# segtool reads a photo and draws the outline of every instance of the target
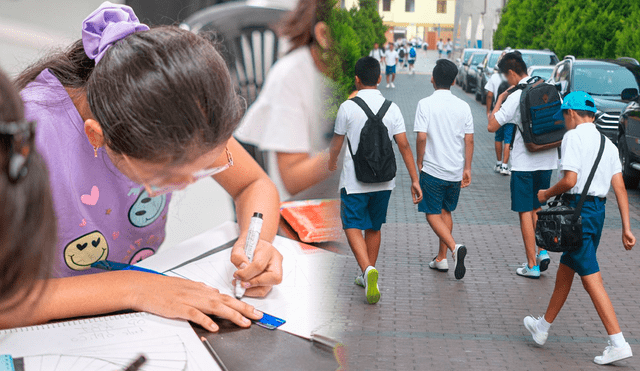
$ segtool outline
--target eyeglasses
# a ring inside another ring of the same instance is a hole
[[[191,175],[191,182],[183,182],[175,184],[169,184],[161,186],[151,186],[143,182],[142,184],[150,197],[155,197],[182,189],[188,185],[201,179],[215,175],[233,166],[233,158],[231,153],[226,147],[225,149],[227,160],[227,164],[217,167],[199,170]],[[133,168],[131,163],[127,156],[124,156],[128,163]],[[137,176],[139,176],[135,170],[133,170]]]
[[[4,122],[0,121],[0,136],[6,136],[8,140],[9,150],[9,155],[4,166],[6,172],[11,183],[16,183],[27,175],[28,171],[28,166],[32,149],[34,145],[35,129],[36,125],[35,121],[26,121],[22,120],[15,122]]]

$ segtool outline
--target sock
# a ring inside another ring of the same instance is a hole
[[[614,347],[619,348],[625,346],[626,342],[622,333],[622,332],[616,334],[610,335],[609,336],[611,342]]]
[[[504,167],[508,167],[508,164],[506,163],[502,163],[503,168]]]
[[[543,316],[539,318],[537,322],[537,329],[538,331],[547,333],[548,332],[551,325],[552,324],[548,323],[544,317],[545,316]]]
[[[496,166],[501,166],[502,165],[502,161],[497,161],[496,164]]]

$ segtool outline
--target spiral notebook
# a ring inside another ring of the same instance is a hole
[[[147,313],[134,313],[121,315],[100,317],[28,327],[17,328],[0,331],[0,354],[9,354],[15,359],[21,359],[25,371],[109,371],[122,370],[143,353],[148,360],[141,369],[147,371],[198,371],[221,370],[208,352],[187,321],[167,319]]]

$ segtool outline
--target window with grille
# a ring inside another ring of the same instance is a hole
[[[415,10],[415,0],[405,0],[405,12],[414,12]]]
[[[383,11],[390,11],[391,4],[391,0],[383,0]]]
[[[437,3],[437,13],[447,13],[447,0],[438,0]]]

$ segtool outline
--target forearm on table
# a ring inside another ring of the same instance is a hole
[[[255,212],[259,212],[263,214],[263,224],[260,236],[264,241],[272,242],[277,232],[280,218],[280,211],[279,213],[280,202],[278,192],[274,184],[270,179],[265,177],[257,179],[238,194],[234,200],[236,208],[236,214],[240,230],[240,235],[243,236],[247,234],[251,218]]]
[[[314,156],[310,156],[306,154],[292,154],[278,153],[278,166],[281,178],[285,187],[290,194],[294,195],[328,178],[331,173],[328,169],[329,159],[329,154],[326,150]],[[284,161],[281,156],[296,155],[301,157],[293,161]]]
[[[136,275],[149,273],[125,271],[116,271],[72,277],[49,279],[42,288],[42,285],[34,290],[18,305],[7,311],[1,311],[0,320],[0,328],[26,326],[44,323],[57,319],[71,318],[96,315],[131,309],[135,309],[136,303],[135,287]]]

